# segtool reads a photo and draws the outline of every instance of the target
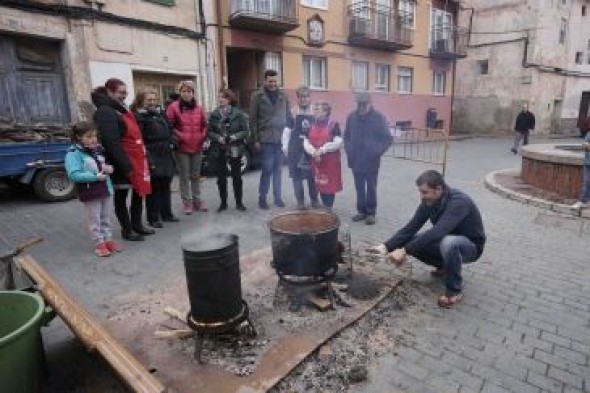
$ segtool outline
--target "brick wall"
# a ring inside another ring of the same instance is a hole
[[[522,178],[524,182],[547,191],[555,192],[567,198],[577,199],[580,193],[583,177],[582,166],[578,165],[561,164],[535,160],[524,157],[522,159]]]

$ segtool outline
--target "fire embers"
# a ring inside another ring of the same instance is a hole
[[[207,340],[202,343],[201,361],[199,362],[218,366],[239,376],[247,376],[253,373],[257,368],[261,358],[264,353],[268,348],[270,340],[266,339],[253,339],[247,325],[239,327],[230,334],[224,334],[216,335],[215,339]],[[197,340],[194,336],[174,343],[182,354],[188,357],[192,357],[194,348],[197,344]]]

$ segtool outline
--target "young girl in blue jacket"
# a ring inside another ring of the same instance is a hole
[[[105,162],[103,148],[98,144],[97,131],[93,124],[85,122],[75,124],[72,133],[72,145],[65,157],[65,166],[69,177],[76,185],[79,199],[83,203],[86,212],[88,229],[95,244],[95,253],[101,257],[107,257],[113,252],[121,251],[122,247],[112,239],[111,212],[111,196],[114,190],[108,175],[113,172],[113,167]]]

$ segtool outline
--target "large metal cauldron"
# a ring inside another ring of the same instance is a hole
[[[303,211],[299,212],[290,212],[276,216],[269,221],[268,225],[270,229],[274,267],[281,278],[314,277],[321,279],[335,274],[337,270],[338,250],[338,231],[340,224],[338,217],[332,213],[313,211]]]
[[[191,311],[190,316],[193,322],[211,324],[229,322],[244,314],[245,304],[242,300],[241,285],[239,265],[238,236],[231,234],[217,234],[206,236],[188,236],[183,239],[182,246]]]

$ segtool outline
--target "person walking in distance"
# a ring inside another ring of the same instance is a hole
[[[278,73],[274,70],[267,70],[264,74],[264,86],[252,95],[250,107],[250,128],[256,149],[261,151],[262,161],[262,167],[259,186],[259,207],[264,210],[268,209],[267,196],[272,178],[274,201],[275,206],[280,208],[285,207],[281,192],[281,179],[283,155],[281,141],[284,128],[291,125],[290,103],[287,96],[278,88]]]
[[[358,213],[352,217],[353,222],[365,220],[366,225],[375,225],[377,204],[377,183],[381,157],[390,146],[392,139],[385,117],[372,107],[369,93],[361,92],[356,95],[357,109],[348,116],[346,123],[344,135],[344,144],[348,160],[348,165],[353,172],[357,201],[356,208]]]
[[[514,129],[515,131],[514,143],[511,149],[513,154],[517,154],[521,141],[523,146],[527,145],[529,140],[530,130],[533,130],[535,127],[535,117],[532,112],[528,111],[528,104],[523,104],[521,112],[518,115],[516,120]]]
[[[175,143],[177,147],[176,160],[178,168],[180,191],[183,204],[183,212],[188,215],[192,214],[194,211],[201,212],[207,211],[207,207],[201,199],[200,192],[200,181],[203,145],[207,136],[207,127],[205,115],[202,109],[195,101],[195,86],[191,80],[181,81],[178,87],[180,98],[169,105],[165,113],[173,128]]]
[[[297,100],[297,106],[292,110],[293,120],[292,128],[286,127],[283,132],[282,141],[282,147],[283,153],[287,158],[287,162],[297,204],[297,209],[305,209],[305,201],[304,182],[307,182],[309,196],[312,208],[317,208],[320,206],[318,202],[318,195],[313,175],[311,169],[311,162],[309,154],[304,150],[303,143],[304,139],[309,137],[309,132],[315,121],[311,106],[310,89],[303,85],[296,90]]]

